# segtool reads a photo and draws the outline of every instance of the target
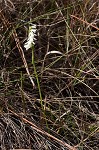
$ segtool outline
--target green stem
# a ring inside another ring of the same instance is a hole
[[[45,110],[43,106],[42,93],[41,92],[40,83],[38,77],[38,75],[36,69],[34,55],[34,46],[32,45],[31,49],[32,47],[32,64],[34,69],[34,73],[36,78],[38,88],[40,97],[40,102],[42,110],[43,116],[41,116],[45,118],[46,125],[48,129],[48,124],[46,119]]]
[[[34,46],[32,45],[31,49],[32,47],[32,64],[34,69],[34,73],[36,78],[38,88],[40,97],[40,101],[43,112],[44,111],[42,99],[42,97],[40,85],[37,72],[36,69],[34,55]]]

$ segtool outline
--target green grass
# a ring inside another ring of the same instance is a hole
[[[99,142],[99,100],[99,69],[98,56],[99,42],[98,38],[99,34],[98,21],[98,1],[85,1],[77,0],[61,1],[51,0],[47,1],[43,0],[33,1],[8,1],[6,0],[5,3],[0,2],[0,148],[3,149],[24,148],[36,150],[38,149],[51,150],[55,149],[64,150],[70,149],[73,150],[75,145],[76,150],[99,150],[98,140]],[[36,40],[34,45],[27,51],[25,51],[24,44],[27,40],[29,29],[32,24],[36,24],[37,26]],[[31,75],[27,74],[26,65],[24,67],[22,52],[20,54],[13,35],[15,29],[19,40],[19,45],[23,50],[25,59],[26,59],[28,70]],[[30,75],[35,84],[35,88],[33,88],[30,78],[29,79]],[[47,53],[51,51],[61,52],[61,55],[57,53],[51,54]],[[14,4],[15,10],[10,9]]]

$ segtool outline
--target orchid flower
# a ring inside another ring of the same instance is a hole
[[[27,41],[24,45],[24,46],[27,51],[30,47],[31,49],[32,43],[34,46],[35,42],[36,38],[35,39],[37,29],[36,31],[36,24],[31,25],[33,26],[29,26],[29,32]]]

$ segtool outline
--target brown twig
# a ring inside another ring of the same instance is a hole
[[[24,52],[20,44],[20,42],[15,29],[13,31],[13,36],[15,40],[16,44],[17,47],[19,51],[24,64],[26,70],[30,80],[33,86],[34,89],[35,85],[35,84],[30,74],[27,63],[25,57]]]
[[[86,21],[82,19],[77,17],[78,16],[72,15],[70,16],[74,18],[75,18],[80,21],[81,21],[86,24],[98,30],[99,30],[99,28],[95,26],[90,23],[89,23]]]

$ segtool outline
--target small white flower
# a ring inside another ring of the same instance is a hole
[[[29,26],[29,32],[27,41],[24,45],[24,46],[27,51],[30,47],[31,49],[32,43],[34,46],[35,42],[36,38],[35,39],[37,29],[36,28],[36,24],[31,25],[33,26]]]

